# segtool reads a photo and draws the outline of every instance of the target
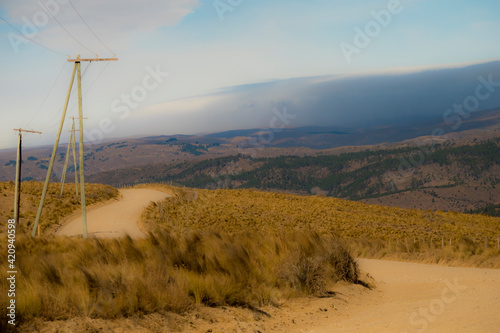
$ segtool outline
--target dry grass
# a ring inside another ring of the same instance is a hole
[[[80,201],[75,192],[75,186],[73,183],[65,184],[63,195],[60,195],[61,183],[50,183],[48,189],[43,211],[40,221],[41,232],[45,231],[53,225],[58,223],[65,217],[80,208]],[[31,231],[36,215],[43,187],[43,182],[29,181],[21,183],[21,189],[22,195],[21,199],[20,220],[21,226],[23,231]],[[0,235],[5,234],[7,220],[13,218],[14,195],[14,182],[5,182],[0,184]],[[87,205],[91,205],[101,201],[105,201],[118,196],[118,190],[106,185],[96,184],[85,184]]]
[[[491,268],[500,268],[500,252],[497,247],[496,244],[485,249],[484,245],[484,241],[474,243],[473,239],[466,237],[452,240],[451,246],[448,240],[441,239],[427,240],[414,238],[394,239],[390,241],[384,240],[375,240],[362,237],[356,239],[352,238],[345,241],[349,244],[353,254],[357,257],[417,262],[433,264],[441,264],[451,266],[461,266]]]
[[[187,228],[199,230],[223,230],[227,232],[236,232],[243,230],[266,232],[278,230],[289,232],[295,230],[323,233],[333,233],[346,240],[358,256],[377,258],[389,258],[448,264],[500,268],[500,252],[497,248],[497,239],[500,235],[500,218],[439,211],[435,212],[387,207],[318,196],[302,196],[246,190],[194,190],[163,185],[156,185],[156,189],[162,189],[174,194],[173,198],[168,198],[160,205],[151,205],[143,215],[143,220],[148,220],[150,228],[174,230],[183,230]],[[488,237],[488,250],[484,249],[484,239]],[[452,246],[448,245],[451,238]]]
[[[19,237],[17,243],[17,265],[20,271],[17,282],[18,319],[22,322],[29,322],[35,318],[47,320],[65,319],[77,316],[110,319],[157,312],[170,312],[181,313],[198,304],[213,306],[229,305],[247,307],[253,309],[265,304],[278,304],[282,299],[304,295],[327,295],[330,285],[340,280],[357,282],[358,275],[357,266],[345,247],[335,237],[313,233],[269,234],[264,235],[247,232],[231,234],[212,232],[193,232],[178,234],[162,231],[142,240],[127,238],[113,240],[56,238],[52,237],[31,238],[26,236]],[[1,293],[6,294],[6,259],[1,257]],[[0,301],[2,307],[7,307],[6,298]]]
[[[81,316],[109,319],[152,313],[182,313],[200,304],[211,306],[241,306],[253,309],[268,304],[278,305],[281,300],[304,295],[327,295],[333,283],[342,280],[358,283],[358,267],[345,244],[348,242],[357,256],[392,258],[433,262],[467,262],[473,265],[499,267],[500,253],[492,247],[486,251],[468,239],[470,235],[493,237],[500,234],[500,219],[481,216],[390,208],[318,196],[309,197],[244,190],[194,190],[162,185],[145,185],[174,195],[160,203],[152,203],[141,217],[151,231],[147,239],[135,240],[129,238],[109,240],[44,237],[34,239],[20,235],[17,244],[16,263],[20,271],[17,282],[18,318],[24,322],[31,322],[33,318],[52,320]],[[6,259],[4,255],[0,260],[1,293],[6,293]],[[455,240],[452,246],[439,247],[442,237]],[[414,237],[428,239],[426,243],[412,242]],[[0,306],[7,306],[2,298]]]

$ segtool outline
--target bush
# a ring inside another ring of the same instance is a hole
[[[47,320],[65,319],[75,316],[110,319],[164,311],[182,313],[198,304],[213,306],[233,305],[253,308],[267,304],[277,304],[279,299],[308,294],[325,295],[332,284],[340,280],[356,282],[358,273],[356,264],[344,246],[334,237],[312,233],[274,234],[241,233],[232,235],[214,232],[193,232],[178,234],[166,231],[161,231],[141,240],[134,240],[129,237],[114,240],[104,239],[37,238],[19,237],[17,241],[18,264],[21,269],[17,283],[19,320],[28,322],[36,318]],[[1,259],[1,292],[6,293],[6,256]],[[1,306],[7,306],[6,299],[2,297]]]

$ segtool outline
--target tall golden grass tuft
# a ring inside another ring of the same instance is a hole
[[[349,245],[353,254],[357,257],[414,261],[426,263],[452,265],[453,266],[468,266],[477,267],[500,268],[500,250],[495,246],[489,246],[485,251],[484,242],[479,243],[474,243],[473,239],[466,237],[453,239],[451,246],[448,241],[444,242],[440,239],[431,243],[429,239],[425,240],[417,238],[410,238],[389,241],[382,239],[369,239],[365,237],[359,238],[350,238],[345,240]]]
[[[118,239],[77,239],[49,237],[32,238],[20,236],[17,241],[17,262],[20,272],[17,283],[18,319],[25,323],[37,317],[46,320],[65,319],[76,316],[110,319],[157,312],[169,312],[182,313],[198,304],[213,306],[229,305],[255,308],[267,304],[278,304],[281,299],[302,295],[326,295],[333,283],[340,280],[357,282],[358,271],[356,264],[343,244],[334,237],[311,232],[301,233],[267,233],[243,232],[231,234],[219,232],[190,232],[176,233],[168,231],[159,231],[142,240],[134,240],[129,237]],[[0,263],[1,269],[1,292],[6,292],[6,260],[2,258]],[[1,299],[0,306],[7,306],[6,299]]]

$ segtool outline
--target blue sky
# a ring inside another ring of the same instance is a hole
[[[347,61],[340,48],[341,43],[354,45],[355,27],[363,30],[375,21],[372,12],[386,11],[392,1],[314,0],[310,1],[284,0],[265,1],[261,0],[220,1],[233,9],[224,13],[222,21],[214,6],[215,1],[175,0],[120,1],[118,6],[112,0],[72,0],[72,4],[100,38],[119,58],[119,62],[91,64],[84,76],[84,114],[90,118],[84,125],[89,129],[98,128],[103,119],[112,121],[112,129],[103,134],[105,138],[129,135],[170,134],[229,129],[233,126],[245,127],[245,123],[216,126],[225,119],[217,119],[205,127],[194,117],[187,122],[185,116],[179,124],[173,111],[172,122],[160,133],[149,133],[146,125],[136,128],[125,124],[132,119],[161,112],[163,103],[175,100],[176,112],[203,107],[204,100],[198,98],[195,103],[187,97],[209,94],[222,88],[289,78],[328,75],[353,75],[416,70],[482,62],[499,58],[500,2],[491,0],[476,1],[456,0],[400,0],[398,14],[391,14],[390,22],[373,36],[369,45]],[[0,96],[2,103],[0,130],[0,148],[15,146],[14,126],[45,131],[42,136],[27,135],[25,145],[53,142],[73,65],[66,63],[66,55],[93,56],[87,47],[104,58],[113,55],[88,31],[67,0],[42,0],[50,9],[56,8],[55,18],[87,48],[74,41],[36,1],[0,1],[0,15],[21,31],[27,22],[35,23],[35,19],[49,18],[32,38],[36,41],[63,54],[51,52],[31,42],[20,44],[17,53],[9,39],[15,31],[0,19]],[[130,119],[123,118],[123,113],[113,111],[113,103],[143,84],[150,68],[170,73],[157,86],[126,111]],[[73,97],[68,115],[77,115]],[[61,141],[67,141],[66,131]]]

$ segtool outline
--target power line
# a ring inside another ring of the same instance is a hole
[[[56,117],[62,109],[62,108],[55,113],[49,121],[47,126],[44,127],[43,130],[46,131],[51,129],[57,126],[57,123],[52,123],[55,119]],[[101,75],[109,64],[108,62],[102,71],[101,71],[89,88],[87,88],[85,92],[84,91],[83,95],[84,97],[89,90],[90,90],[97,80]],[[91,62],[89,62],[84,70],[82,76],[82,80],[90,66]],[[73,105],[70,109],[71,112],[76,106],[77,105]]]
[[[46,132],[46,131],[50,130],[56,126],[57,126],[57,123],[52,124],[52,123],[56,117],[62,109],[63,108],[59,108],[50,119],[47,125],[43,128],[42,127],[42,131]]]
[[[86,95],[91,89],[95,84],[100,77],[109,65],[109,62],[106,63],[106,64],[100,72],[87,89],[83,92],[82,96],[85,97]],[[85,73],[89,67],[91,62],[89,62],[89,63],[84,71],[84,72],[82,75],[82,80],[83,78]],[[77,106],[75,105],[73,105],[70,110],[71,111]]]
[[[86,67],[81,77],[83,78],[84,77],[86,72],[90,66],[91,62],[89,62]]]
[[[79,44],[93,54],[96,55],[98,54],[87,47],[83,44],[68,31],[62,24],[50,11],[43,2],[40,2],[45,8],[52,18],[60,25],[63,30]]]
[[[97,35],[95,33],[86,22],[75,7],[74,6],[71,1],[68,1],[71,6],[89,30],[100,43],[112,53],[115,54]]]
[[[106,70],[110,63],[108,62],[107,62],[103,69],[101,71],[96,78],[86,90],[83,94],[85,97],[85,95],[94,85],[103,73]]]
[[[43,128],[44,132],[52,129],[56,127],[58,123],[53,123],[54,120],[58,114],[62,109],[63,108],[59,109],[57,113],[54,114],[48,123],[48,125]],[[109,64],[108,62],[105,67],[103,69],[94,80],[90,86],[84,91],[82,96],[84,97],[97,81]],[[83,79],[91,63],[90,61],[83,72],[82,76],[82,80]],[[69,111],[73,111],[75,109],[76,105],[75,103],[69,110]]]
[[[46,131],[51,129],[58,125],[56,124],[58,123],[51,124],[56,117],[62,109],[58,109],[50,119],[48,123],[43,129],[43,131]],[[90,65],[90,63],[89,63],[83,73],[82,78],[83,78],[86,72]],[[71,110],[74,109],[75,106],[74,105],[71,109]]]
[[[27,127],[31,124],[33,120],[37,117],[40,111],[45,104],[52,91],[56,84],[66,64],[67,63],[64,63],[59,72],[49,91],[35,113],[35,114],[31,119],[26,126]]]
[[[65,54],[56,50],[50,48],[30,38],[26,36],[21,32],[13,25],[4,18],[0,16],[0,20],[1,19],[6,23],[13,29],[17,32],[20,37],[28,40],[50,51],[60,55],[67,56],[67,54]]]
[[[47,123],[47,125],[42,128],[42,131],[46,132],[56,127],[57,123],[53,121],[55,120],[57,115],[61,112],[62,108],[62,107],[58,109],[57,110]],[[97,81],[101,76],[110,64],[108,61],[106,64],[93,81],[87,89],[83,92],[83,96],[87,96],[86,95],[93,87]],[[90,66],[91,62],[89,62],[82,74],[82,80]],[[76,104],[69,109],[69,111],[75,110]]]

